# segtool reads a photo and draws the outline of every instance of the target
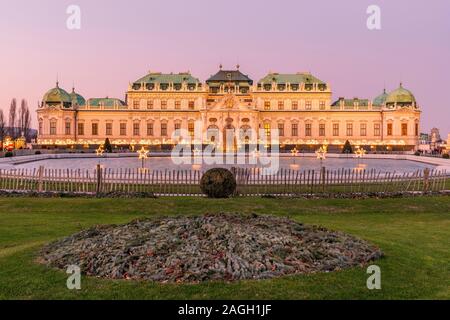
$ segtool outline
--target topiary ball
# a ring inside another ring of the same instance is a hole
[[[200,188],[204,194],[211,198],[226,198],[231,196],[235,192],[237,184],[234,176],[229,170],[222,168],[214,168],[207,171],[202,177],[200,183]]]

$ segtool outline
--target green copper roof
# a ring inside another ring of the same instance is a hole
[[[285,74],[274,73],[270,73],[267,75],[258,82],[258,84],[275,82],[278,84],[285,84],[289,83],[292,84],[311,83],[315,83],[324,84],[324,82],[312,75],[308,73]]]
[[[58,83],[57,83],[55,88],[51,89],[44,95],[43,99],[42,99],[44,103],[50,104],[55,103],[71,103],[72,99],[70,95],[64,89],[60,88]]]
[[[400,87],[390,93],[389,94],[386,99],[386,103],[416,103],[416,100],[413,94],[408,90],[404,88],[403,87],[401,83]]]
[[[385,103],[388,96],[385,89],[384,89],[382,94],[381,94],[375,98],[374,97],[373,104],[373,105],[380,106],[384,104]]]
[[[79,106],[83,106],[86,105],[86,100],[80,94],[76,93],[74,88],[72,88],[72,91],[70,95],[71,96],[71,100],[73,105],[75,104]]]
[[[139,79],[134,82],[136,84],[144,83],[149,84],[153,84],[160,83],[167,84],[171,83],[178,84],[186,83],[191,84],[195,84],[200,83],[199,79],[195,78],[189,73],[170,74],[154,73],[150,73],[145,76]]]
[[[340,101],[344,101],[344,106],[354,106],[354,103],[357,102],[358,106],[368,106],[369,104],[369,100],[367,99],[363,99],[355,98],[353,99],[340,99],[336,101],[331,105],[334,106],[338,106],[340,105]]]
[[[126,104],[125,102],[119,99],[115,98],[92,98],[88,100],[88,105],[91,106],[99,106],[112,107],[117,105],[118,106],[125,106]]]

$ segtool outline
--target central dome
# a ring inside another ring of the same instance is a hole
[[[49,90],[44,96],[42,100],[44,104],[59,104],[63,103],[64,104],[71,103],[72,99],[69,93],[63,89],[59,87],[58,83],[57,83],[55,88]]]
[[[411,104],[415,104],[416,100],[413,94],[408,90],[402,87],[402,84],[400,84],[400,87],[390,93],[389,94],[386,99],[386,103],[390,103]]]

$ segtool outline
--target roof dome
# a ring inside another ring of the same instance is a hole
[[[72,88],[72,91],[70,95],[71,97],[71,101],[73,105],[83,106],[86,105],[86,101],[84,97],[79,94],[75,92],[75,88]]]
[[[390,93],[389,94],[386,99],[386,103],[399,103],[404,104],[408,103],[411,104],[415,104],[416,100],[413,94],[408,90],[402,87],[402,84],[400,84],[400,87]]]
[[[384,89],[382,94],[381,94],[375,98],[374,97],[373,104],[374,105],[375,105],[379,106],[384,104],[385,103],[388,96],[387,92],[386,94],[386,89]]]
[[[42,101],[46,104],[54,104],[67,103],[71,103],[72,99],[70,95],[64,89],[60,88],[58,83],[57,83],[55,88],[49,90],[44,96]]]

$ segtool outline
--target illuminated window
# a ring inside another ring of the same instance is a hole
[[[401,131],[403,136],[407,136],[408,134],[408,132],[407,123],[402,123],[401,126]]]
[[[333,123],[333,136],[339,136],[339,124],[337,123]]]
[[[312,134],[312,125],[309,123],[305,125],[305,136],[311,136]]]
[[[56,121],[51,121],[50,124],[50,135],[56,135],[56,131],[57,133],[56,128],[57,124]]]
[[[347,127],[346,130],[347,128],[346,132],[347,136],[353,136],[353,124],[351,123],[347,123]]]
[[[133,135],[135,136],[139,136],[140,134],[140,124],[135,122],[134,124],[133,122]]]
[[[271,128],[270,123],[265,123],[264,125],[264,129],[266,137],[270,137],[271,133]]]
[[[264,104],[264,110],[268,111],[272,108],[271,107],[270,101],[265,101]]]
[[[71,124],[70,122],[66,122],[65,125],[65,133],[66,135],[70,135],[71,133]]]
[[[388,136],[392,136],[393,132],[393,128],[392,123],[388,123],[387,126],[387,134]]]
[[[113,129],[112,123],[106,123],[106,134],[107,136],[111,136],[112,134],[112,127]]]
[[[188,131],[190,136],[193,137],[195,132],[195,123],[193,122],[189,122],[188,125]]]
[[[189,101],[188,107],[190,110],[194,110],[195,108],[195,102],[193,101]]]
[[[97,134],[98,136],[98,123],[92,123],[92,135],[96,136]]]
[[[83,136],[84,134],[84,123],[78,123],[78,129],[77,127],[78,131],[78,135]]]
[[[278,126],[279,137],[280,136],[284,136],[284,125],[283,123],[279,123]]]
[[[122,136],[126,136],[127,134],[127,127],[126,123],[120,123],[120,135]]]
[[[367,124],[365,123],[361,123],[360,126],[360,136],[367,136]]]
[[[374,135],[376,136],[380,136],[381,134],[381,125],[379,123],[375,123],[374,126]]]
[[[292,124],[291,129],[291,135],[294,136],[298,136],[298,124],[294,123],[296,124]]]
[[[319,124],[319,136],[325,136],[325,124]]]
[[[153,136],[154,133],[153,128],[154,128],[153,123],[147,123],[147,136]]]
[[[292,101],[292,110],[298,110],[298,101]]]

